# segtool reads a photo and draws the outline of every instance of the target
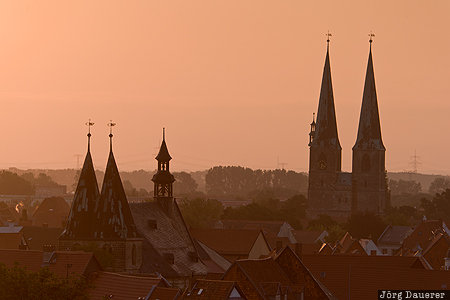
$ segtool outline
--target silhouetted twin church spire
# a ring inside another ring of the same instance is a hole
[[[382,140],[372,56],[372,36],[371,34],[370,47],[357,138],[353,150],[352,173],[341,172],[341,147],[338,136],[329,54],[329,40],[327,40],[327,49],[320,93],[317,117],[317,121],[311,123],[310,140],[310,158],[308,194],[309,210],[312,215],[326,214],[341,217],[345,217],[357,211],[370,211],[378,214],[383,212],[387,205],[389,196],[386,183],[385,162],[385,149]]]
[[[89,131],[88,136],[88,147],[86,157],[80,175],[74,198],[66,227],[61,237],[62,239],[81,240],[99,240],[124,239],[137,237],[137,232],[113,153],[112,140],[113,136],[112,129],[109,135],[110,141],[110,149],[102,186],[101,193],[99,191],[94,168],[90,151],[90,141],[91,135]],[[152,180],[155,185],[155,199],[162,197],[166,198],[173,197],[173,192],[172,185],[175,180],[173,175],[169,172],[169,162],[171,158],[169,155],[163,132],[163,141],[157,157],[158,163],[158,170]],[[110,123],[110,127],[116,124]]]

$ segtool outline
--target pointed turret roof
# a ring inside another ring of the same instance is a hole
[[[107,164],[101,191],[100,199],[96,208],[96,215],[97,223],[95,229],[95,235],[97,239],[123,239],[137,237],[136,228],[131,213],[127,199],[112,150],[112,134],[110,134],[110,151]]]
[[[94,238],[94,234],[93,229],[95,217],[95,206],[99,196],[99,190],[91,155],[90,150],[90,139],[91,135],[89,132],[88,137],[88,148],[82,169],[81,170],[71,209],[68,217],[68,221],[65,229],[61,236],[62,238],[71,239],[90,239]]]
[[[332,84],[329,54],[329,43],[328,45],[323,73],[321,89],[317,116],[315,136],[314,137],[313,144],[324,143],[330,145],[334,145],[341,148],[338,136],[336,117]]]
[[[167,146],[165,140],[165,128],[163,128],[163,140],[158,154],[155,159],[161,162],[167,162],[171,160],[172,159],[168,151]]]
[[[365,81],[361,110],[357,138],[356,142],[353,148],[359,148],[372,149],[385,150],[382,140],[379,114],[373,67],[372,52],[371,50],[372,40],[370,40],[370,46],[368,62]]]

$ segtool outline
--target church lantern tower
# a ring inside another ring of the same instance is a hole
[[[154,182],[154,197],[157,202],[164,208],[168,214],[172,206],[173,200],[173,183],[175,180],[174,176],[170,172],[170,160],[172,159],[169,153],[165,140],[165,128],[163,128],[163,140],[158,154],[155,159],[156,159],[158,163],[158,167],[157,171],[151,180]]]

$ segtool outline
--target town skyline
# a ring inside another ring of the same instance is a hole
[[[331,32],[330,57],[339,136],[342,145],[343,171],[351,169],[351,149],[355,142],[369,48],[368,33],[374,31],[373,56],[383,138],[387,149],[385,166],[389,172],[412,171],[411,158],[416,152],[422,162],[418,172],[450,175],[449,143],[444,130],[450,127],[447,77],[450,69],[446,57],[450,47],[445,31],[450,22],[445,16],[450,4],[439,0],[430,5],[406,1],[363,4],[352,0],[341,6],[328,1],[324,4],[301,4],[291,1],[275,5],[247,1],[239,4],[193,2],[187,6],[183,2],[159,4],[145,2],[123,5],[118,2],[100,2],[89,4],[65,4],[49,1],[39,7],[30,1],[21,3],[2,3],[0,34],[5,44],[0,51],[2,87],[0,93],[4,114],[0,122],[4,143],[0,167],[57,169],[77,167],[77,155],[84,157],[87,143],[85,123],[90,117],[94,123],[91,148],[95,169],[105,169],[109,145],[107,124],[111,119],[119,125],[114,128],[114,149],[120,170],[153,169],[155,156],[162,137],[162,127],[167,129],[167,140],[173,156],[173,170],[204,170],[216,165],[239,165],[256,169],[274,169],[286,162],[285,169],[308,171],[308,134],[313,112],[317,112],[322,70],[326,51],[326,32]],[[311,18],[307,11],[322,14],[323,18]]]

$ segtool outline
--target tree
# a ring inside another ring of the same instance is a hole
[[[401,179],[397,181],[392,179],[389,182],[389,187],[392,195],[407,194],[416,194],[420,193],[422,189],[421,186],[420,182],[403,180]]]
[[[195,228],[209,228],[213,227],[215,223],[219,220],[223,212],[223,207],[221,203],[217,200],[209,199],[196,198],[191,200],[182,200],[179,206],[182,214],[185,221],[190,227]]]
[[[432,194],[435,194],[444,192],[445,190],[450,188],[450,181],[449,177],[436,177],[431,183],[429,188],[429,192]]]
[[[33,195],[35,191],[33,185],[28,181],[16,174],[8,171],[0,171],[0,194],[13,195]]]
[[[381,234],[385,228],[387,224],[385,222],[381,217],[370,212],[366,212],[364,213],[356,213],[351,216],[348,222],[348,227],[350,234],[354,237],[358,239],[363,238],[369,238],[376,241]]]
[[[434,196],[432,200],[422,199],[421,207],[424,211],[425,215],[430,219],[437,219],[446,220],[450,214],[450,189],[447,189],[441,193]]]
[[[198,185],[196,181],[192,178],[190,174],[186,172],[174,172],[173,174],[176,180],[173,185],[174,191],[174,193],[178,196],[184,196],[195,193],[197,189]]]
[[[400,207],[391,207],[386,209],[383,219],[387,224],[394,225],[407,226],[411,226],[417,223],[420,218],[420,216],[416,208],[414,207],[404,205]]]
[[[62,278],[58,277],[47,268],[43,268],[38,272],[30,272],[18,266],[17,263],[13,268],[9,268],[0,263],[0,283],[1,299],[8,300],[24,299],[31,300],[47,299],[50,300],[68,300],[72,299],[81,300],[88,299],[87,292],[89,286],[86,280],[80,277]]]
[[[133,186],[129,180],[124,180],[123,183],[123,187],[126,195],[129,196],[137,196],[138,194],[137,190]]]

